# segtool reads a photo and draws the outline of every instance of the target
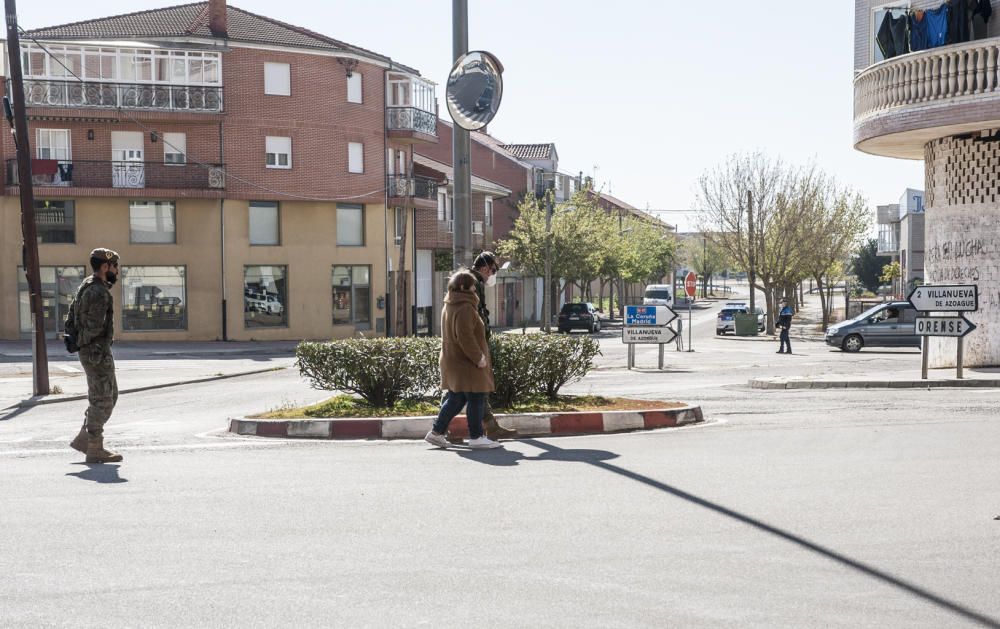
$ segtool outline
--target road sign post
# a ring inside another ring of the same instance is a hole
[[[956,379],[964,379],[964,337],[977,327],[960,313],[978,311],[978,285],[923,285],[914,288],[908,296],[908,301],[919,313],[915,320],[915,333],[922,337],[922,356],[921,379],[928,380],[929,346],[928,337],[935,336],[957,338],[956,363]],[[958,315],[940,315],[930,316],[928,312],[952,312]]]
[[[693,329],[692,320],[693,302],[696,294],[697,286],[697,276],[693,271],[689,271],[685,277],[684,285],[687,301],[689,318],[688,331],[688,352],[693,352],[692,337]]]
[[[658,368],[663,370],[664,360],[664,344],[673,342],[679,333],[668,325],[677,318],[676,313],[670,308],[666,306],[626,306],[624,312],[624,324],[622,330],[622,342],[627,345],[627,367],[630,371],[635,365],[635,344],[657,344],[659,348]]]

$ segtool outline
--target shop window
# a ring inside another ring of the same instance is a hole
[[[287,302],[287,266],[245,266],[244,271],[244,320],[246,328],[267,327],[288,327]]]
[[[333,325],[353,324],[364,329],[370,328],[371,320],[370,266],[339,266],[333,266],[332,275]]]
[[[35,200],[34,207],[37,237],[39,244],[75,244],[75,206],[73,200]]]
[[[175,203],[171,201],[130,201],[130,243],[135,244],[176,244]]]
[[[267,202],[251,201],[249,207],[249,245],[280,245],[280,218],[278,202]]]
[[[364,205],[337,204],[336,229],[336,241],[338,246],[364,246],[365,241],[364,224]]]
[[[186,271],[185,266],[123,266],[122,271],[122,304],[123,330],[130,331],[175,330],[187,330]]]
[[[82,281],[86,276],[84,266],[68,266],[64,267],[42,266],[40,271],[42,307],[46,338],[56,338],[63,330],[63,321]],[[30,338],[34,328],[34,320],[31,314],[28,285],[23,267],[18,267],[17,272],[18,281],[19,325],[22,338]]]

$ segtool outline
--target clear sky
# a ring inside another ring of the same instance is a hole
[[[847,2],[799,3],[779,11],[775,2],[624,0],[615,2],[539,0],[470,0],[470,48],[493,51],[505,66],[503,101],[490,133],[510,143],[556,142],[562,171],[591,175],[611,193],[640,208],[692,210],[698,176],[733,152],[759,149],[793,162],[815,161],[819,166],[862,192],[873,205],[897,202],[905,187],[924,188],[922,162],[867,156],[852,148],[853,7]],[[451,1],[380,0],[371,2],[238,0],[230,5],[308,28],[387,55],[443,85],[451,63]],[[177,4],[170,2],[107,0],[97,3],[63,0],[19,1],[19,24],[28,29]],[[683,213],[664,216],[684,229],[693,227]]]

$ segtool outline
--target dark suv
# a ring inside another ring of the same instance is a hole
[[[601,326],[600,320],[596,309],[592,303],[568,303],[563,305],[558,317],[558,331],[561,333],[568,333],[574,329],[583,329],[590,333],[600,332]]]

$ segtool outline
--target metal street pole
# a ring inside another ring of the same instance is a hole
[[[546,231],[545,254],[545,266],[544,270],[545,274],[543,297],[543,303],[544,329],[546,333],[551,333],[552,309],[553,311],[551,283],[552,281],[551,272],[551,224],[553,211],[553,207],[551,195],[546,192]]]
[[[470,132],[456,124],[453,127],[454,206],[453,245],[453,254],[455,267],[471,267],[471,190],[471,147]],[[453,0],[453,57],[455,61],[468,52],[468,0]]]
[[[750,313],[755,313],[755,289],[754,287],[756,279],[754,252],[754,230],[753,207],[753,194],[751,190],[747,191],[748,216],[747,220],[748,224],[748,255],[749,267],[748,271],[749,287],[749,305]],[[767,316],[771,316],[769,312]]]
[[[34,209],[29,136],[26,114],[22,72],[22,66],[15,0],[5,0],[5,8],[7,28],[8,54],[12,87],[10,97],[12,101],[17,158],[21,211],[23,244],[22,261],[28,284],[30,309],[34,322],[34,332],[32,338],[33,360],[33,396],[46,395],[50,393],[45,335],[44,313],[41,296],[40,267]]]

